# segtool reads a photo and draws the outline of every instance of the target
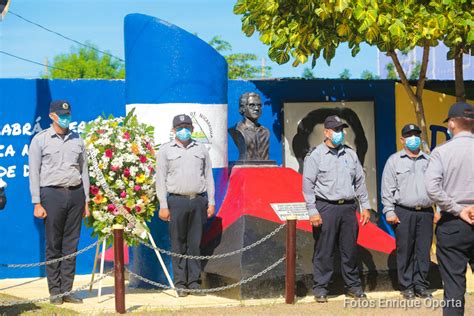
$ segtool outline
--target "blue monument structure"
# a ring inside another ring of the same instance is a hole
[[[133,107],[139,120],[155,127],[155,142],[159,144],[171,140],[172,118],[182,112],[191,116],[195,129],[193,139],[206,144],[210,152],[216,185],[216,208],[218,209],[223,197],[228,172],[227,167],[227,64],[225,59],[204,41],[180,28],[157,18],[140,14],[131,14],[126,16],[124,25],[126,70],[125,93],[126,108],[129,112]],[[156,281],[167,283],[154,252],[143,246],[131,248],[130,266],[136,273]],[[168,224],[163,222],[156,216],[149,226],[158,247],[169,247]],[[146,287],[142,281],[131,279],[130,286]],[[171,264],[169,258],[165,258],[168,268]]]

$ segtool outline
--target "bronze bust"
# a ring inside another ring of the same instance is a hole
[[[242,121],[238,122],[234,127],[229,129],[229,133],[237,146],[239,151],[239,161],[265,161],[269,159],[269,139],[270,133],[268,129],[258,123],[258,120],[262,113],[262,104],[260,96],[257,93],[249,92],[241,95],[239,102],[239,112],[243,117]]]

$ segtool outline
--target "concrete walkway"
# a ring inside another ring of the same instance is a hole
[[[246,306],[280,304],[284,303],[284,298],[246,300],[242,301],[234,299],[225,298],[209,294],[203,297],[190,295],[183,298],[176,298],[172,291],[143,290],[131,289],[126,288],[126,304],[127,312],[140,312],[162,310],[180,310],[184,308],[209,307]],[[84,304],[74,304],[64,303],[62,307],[86,314],[110,313],[115,311],[115,302],[113,293],[114,289],[113,287],[114,281],[112,277],[108,277],[102,281],[103,283],[102,296],[98,299],[98,284],[95,284],[92,293],[87,290],[79,292],[78,295],[84,299]],[[20,278],[18,279],[8,279],[0,280],[0,294],[4,294],[14,296],[25,300],[30,299],[48,297],[47,283],[45,278]],[[368,294],[369,298],[375,299],[380,298],[400,297],[398,292],[374,292]],[[74,288],[77,288],[90,282],[92,276],[88,275],[76,276]],[[298,303],[307,303],[314,302],[312,296],[298,299]],[[344,296],[340,296],[330,297],[330,300],[343,300]],[[443,293],[439,290],[432,294],[437,295]]]

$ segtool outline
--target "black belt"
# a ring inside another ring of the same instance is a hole
[[[82,182],[81,184],[74,186],[47,186],[47,188],[59,189],[74,190],[78,189],[82,187]]]
[[[355,202],[355,200],[354,199],[346,200],[342,199],[334,201],[332,201],[324,199],[317,197],[316,196],[316,200],[319,201],[325,202],[330,204],[341,205],[350,204],[354,204]]]
[[[187,194],[183,194],[169,193],[169,196],[183,197],[184,198],[193,199],[199,196],[202,197],[207,197],[207,192],[201,192],[203,193]]]
[[[420,206],[410,207],[398,204],[395,205],[397,206],[408,210],[417,211],[427,211],[427,210],[431,211],[434,209],[430,206],[428,207]]]

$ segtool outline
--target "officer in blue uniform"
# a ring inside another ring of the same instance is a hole
[[[361,211],[360,221],[364,226],[370,219],[370,207],[363,169],[355,152],[349,147],[344,145],[344,128],[349,127],[338,116],[333,115],[326,118],[324,124],[325,141],[307,154],[304,162],[303,177],[303,193],[313,228],[313,234],[315,241],[314,255],[313,259],[314,279],[313,293],[316,301],[322,303],[327,302],[328,286],[333,273],[333,268],[334,249],[337,243],[341,254],[341,267],[347,295],[354,298],[361,299],[366,298],[366,294],[362,291],[357,262],[357,249],[358,225],[356,213],[359,204]]]

